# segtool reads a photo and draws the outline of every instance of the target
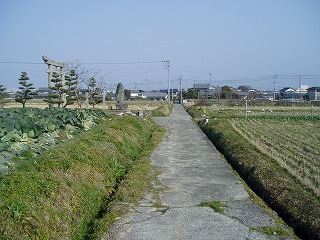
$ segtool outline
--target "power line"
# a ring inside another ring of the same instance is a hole
[[[136,61],[134,62],[83,62],[80,64],[95,65],[121,65],[138,64],[143,64],[160,63],[164,61]],[[31,62],[13,61],[1,61],[0,64],[45,64],[42,62]]]
[[[43,63],[35,62],[21,62],[14,61],[10,62],[0,62],[0,64],[45,64],[42,62]]]
[[[105,62],[89,63],[91,62],[85,63],[85,62],[81,64],[96,65],[121,65],[138,64],[144,64],[159,63],[163,61],[142,61],[140,62]]]
[[[154,72],[161,71],[164,69],[162,68],[158,68],[158,69],[147,71],[135,73],[128,74],[116,76],[119,77],[128,77],[132,76],[137,75],[148,73]]]

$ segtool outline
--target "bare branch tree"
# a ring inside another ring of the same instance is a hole
[[[107,91],[110,87],[108,84],[109,80],[109,76],[110,72],[106,74],[102,74],[101,70],[99,70],[95,67],[89,67],[83,64],[77,60],[68,64],[69,70],[74,70],[78,78],[78,83],[76,92],[76,96],[78,107],[81,108],[83,107],[86,100],[85,96],[85,92],[88,92],[89,96],[89,100],[90,104],[94,106],[98,101],[99,96],[102,95],[102,91]],[[95,101],[92,100],[95,99]]]

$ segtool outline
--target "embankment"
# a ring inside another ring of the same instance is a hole
[[[92,234],[92,227],[106,207],[121,182],[135,165],[143,154],[145,149],[148,149],[156,127],[153,122],[133,117],[118,117],[114,116],[105,120],[98,126],[84,133],[80,134],[73,139],[64,143],[59,144],[47,152],[40,155],[33,161],[22,165],[8,174],[0,175],[0,239],[84,239],[88,234]]]

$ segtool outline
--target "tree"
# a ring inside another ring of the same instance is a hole
[[[247,85],[242,85],[238,87],[238,90],[245,92],[247,92],[252,89],[251,86]]]
[[[64,102],[62,107],[65,108],[69,105],[73,104],[74,102],[78,101],[80,92],[79,93],[78,82],[78,75],[77,75],[75,70],[73,69],[71,69],[67,75],[65,77],[65,87],[63,90],[63,91],[66,95],[66,101]]]
[[[95,68],[89,68],[85,66],[77,61],[73,62],[69,64],[69,69],[73,69],[78,78],[77,80],[78,82],[75,90],[76,96],[76,101],[78,105],[79,108],[83,108],[82,107],[86,100],[85,94],[81,94],[80,87],[87,89],[87,94],[89,94],[89,103],[94,106],[97,103],[102,101],[102,98],[98,99],[96,95],[100,93],[104,90],[110,89],[109,93],[111,94],[110,98],[112,98],[112,94],[111,89],[114,88],[110,85],[109,88],[106,83],[107,75],[111,73],[109,73],[104,75],[101,75],[101,71],[99,71]],[[94,85],[96,86],[92,87],[90,87]]]
[[[228,86],[222,86],[221,89],[222,93],[221,94],[221,98],[224,99],[230,99],[232,96],[233,91],[232,93],[232,87]]]
[[[63,95],[64,91],[60,75],[56,72],[53,72],[51,81],[53,84],[54,85],[50,87],[51,92],[49,95],[49,99],[47,99],[43,100],[47,102],[50,104],[57,104],[60,108],[64,101],[63,99]]]
[[[26,101],[30,99],[33,99],[33,94],[34,96],[33,90],[36,88],[34,88],[32,83],[28,83],[28,82],[30,79],[27,75],[27,73],[26,72],[22,72],[20,77],[19,80],[19,84],[22,85],[18,88],[21,89],[17,91],[17,95],[15,99],[15,101],[20,103],[24,106],[22,107],[25,108]]]
[[[89,104],[93,106],[94,109],[95,105],[101,102],[103,101],[96,96],[100,93],[101,93],[101,89],[97,86],[97,82],[95,78],[93,77],[92,76],[89,80],[87,87],[88,91]]]
[[[129,100],[131,97],[131,91],[127,89],[124,89],[124,95],[126,100]]]
[[[198,97],[199,93],[198,90],[194,88],[189,88],[187,92],[186,93],[184,89],[183,92],[183,98],[186,99],[198,99],[199,95]]]
[[[232,91],[232,87],[230,86],[224,86],[222,87],[221,88],[222,92],[221,94],[221,98],[224,99],[238,99],[239,97],[240,96]]]
[[[2,86],[4,85],[0,85],[0,108],[3,108],[8,101],[4,98],[6,98],[8,94],[6,93],[5,92],[6,88],[4,87]]]

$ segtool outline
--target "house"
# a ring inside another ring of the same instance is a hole
[[[179,91],[178,89],[170,89],[170,95],[173,95],[171,96],[176,97],[178,95]],[[166,89],[161,89],[160,92],[164,93],[168,93],[168,90]]]
[[[130,90],[131,98],[132,99],[138,99],[136,98],[143,99],[150,99],[154,100],[154,99],[158,100],[163,99],[163,100],[167,98],[167,93],[166,92],[158,91],[152,91],[134,90]]]
[[[291,99],[299,99],[299,94],[292,88],[290,87],[286,87],[279,90],[279,99],[284,99],[282,100]]]
[[[15,98],[17,93],[17,90],[15,89],[11,89],[9,90],[5,90],[4,92],[7,96],[7,98]]]
[[[307,89],[306,100],[313,101],[320,101],[320,87],[312,87]]]
[[[257,94],[257,99],[266,100],[274,100],[274,97],[276,93],[275,92],[275,91],[268,90],[264,90],[262,91],[258,91]]]
[[[252,96],[254,96],[254,94],[253,94],[255,90],[249,90],[253,93],[249,96],[249,92],[245,91],[242,91],[238,89],[232,89],[232,92],[237,95],[238,95],[239,100],[240,99],[253,98],[257,98]]]
[[[140,98],[145,98],[143,95],[144,90],[143,92],[143,90],[139,90],[133,89],[135,90],[130,90],[130,95],[131,99]]]
[[[38,98],[47,98],[49,94],[49,88],[47,87],[41,87],[36,91],[37,97]]]
[[[194,84],[193,87],[195,89],[199,92],[199,94],[206,96],[208,95],[208,91],[209,91],[210,84]]]
[[[202,95],[206,97],[211,96],[216,96],[219,91],[219,95],[221,91],[220,89],[216,89],[216,88],[209,84],[194,84],[193,87],[195,89],[199,92],[200,95]]]
[[[49,88],[47,87],[39,87],[38,90],[35,91],[35,97],[38,98],[48,98],[49,94]],[[88,92],[88,89],[82,88],[80,89],[78,89],[79,95],[81,95],[85,96],[86,92]],[[98,93],[97,91],[96,97],[102,97],[102,93],[101,89]],[[56,93],[56,91],[52,90],[52,93]]]
[[[160,91],[147,91],[143,93],[143,96],[145,96],[145,98],[155,100],[165,100],[168,96],[168,94]]]

